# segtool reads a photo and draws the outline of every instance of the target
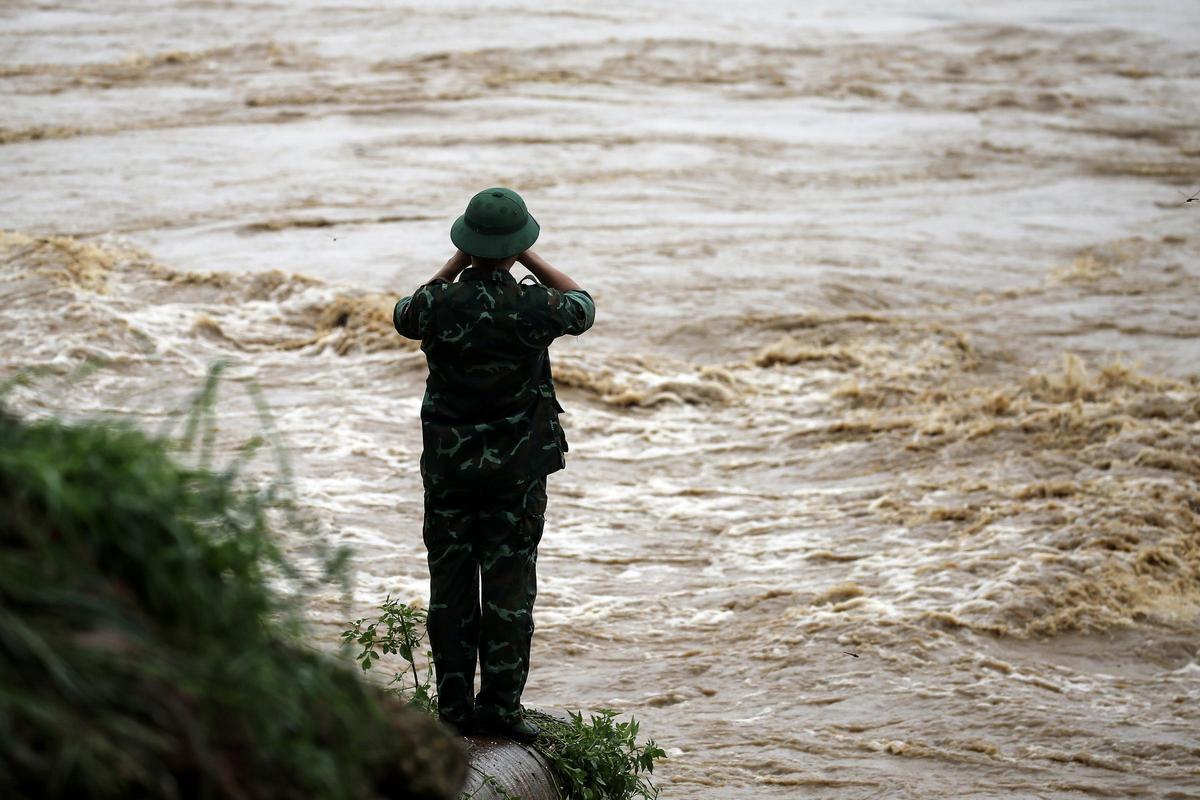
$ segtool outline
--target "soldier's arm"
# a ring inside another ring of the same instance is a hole
[[[414,309],[422,303],[419,298],[424,286],[412,295],[401,298],[396,304],[393,311],[393,324],[399,334],[409,339],[421,340],[420,321],[420,315]]]
[[[462,271],[471,264],[470,256],[457,248],[455,252],[443,266],[428,282],[442,281],[453,282]]]
[[[456,251],[437,273],[411,296],[401,298],[393,309],[393,324],[399,334],[411,339],[420,340],[424,338],[421,322],[422,312],[428,308],[431,299],[430,294],[426,287],[432,284],[443,282],[453,282],[460,272],[470,265],[470,256],[460,250]]]
[[[518,261],[528,268],[539,281],[551,290],[550,304],[549,339],[565,334],[578,335],[591,328],[595,317],[595,304],[591,295],[569,276],[555,268],[530,249],[518,256]]]
[[[566,274],[552,266],[541,257],[531,250],[527,250],[516,257],[518,262],[527,268],[542,283],[549,287],[563,292],[575,290],[582,290],[582,287]]]

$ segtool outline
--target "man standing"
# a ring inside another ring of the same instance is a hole
[[[421,413],[424,449],[421,460],[425,507],[423,538],[428,551],[431,587],[427,627],[435,666],[440,719],[460,732],[497,733],[526,743],[537,737],[538,729],[524,718],[520,700],[528,672],[536,583],[536,557],[544,522],[547,475],[564,467],[567,443],[561,427],[547,348],[559,335],[579,335],[592,326],[596,309],[589,293],[529,249],[541,231],[519,195],[510,189],[492,188],[476,194],[451,229],[451,239],[458,250],[430,281],[394,306],[394,325],[401,335],[421,341],[429,371]],[[509,271],[519,261],[540,283],[518,283]],[[480,692],[473,696],[476,659],[480,662]]]

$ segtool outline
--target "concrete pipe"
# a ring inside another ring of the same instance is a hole
[[[512,797],[521,800],[558,800],[559,792],[553,771],[546,759],[531,746],[519,744],[503,737],[475,735],[464,738],[468,748],[469,766],[466,781],[458,797],[471,800],[505,800]],[[566,714],[546,709],[538,710],[565,719]]]

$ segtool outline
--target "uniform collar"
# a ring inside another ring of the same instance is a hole
[[[496,281],[504,283],[515,283],[516,281],[512,275],[510,270],[504,270],[488,268],[467,267],[461,274],[460,281]]]

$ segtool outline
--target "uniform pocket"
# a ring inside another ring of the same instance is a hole
[[[523,500],[523,509],[526,516],[543,520],[547,504],[546,479],[543,477],[530,482],[526,488]]]

